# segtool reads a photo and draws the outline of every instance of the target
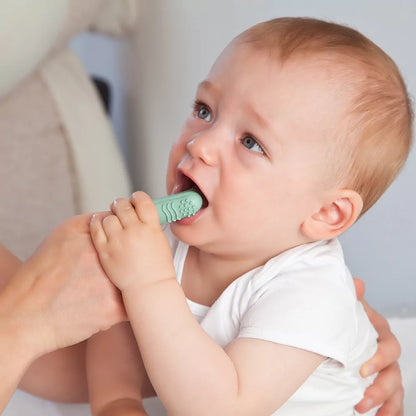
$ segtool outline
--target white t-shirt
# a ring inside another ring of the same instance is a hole
[[[315,242],[291,249],[271,259],[264,265],[248,272],[238,278],[229,285],[210,308],[187,300],[192,312],[204,330],[220,345],[224,347],[237,337],[256,338],[301,348],[328,357],[284,405],[272,415],[287,416],[346,416],[359,415],[353,408],[360,401],[367,386],[373,382],[372,378],[362,379],[359,374],[360,366],[375,354],[377,346],[377,334],[368,319],[361,304],[357,301],[351,274],[345,265],[341,245],[337,240]],[[188,246],[177,239],[167,226],[165,232],[171,244],[177,278],[180,283]],[[376,410],[365,414],[374,415]]]

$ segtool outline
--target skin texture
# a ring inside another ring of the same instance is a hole
[[[336,237],[350,227],[358,217],[362,207],[361,197],[350,189],[340,189],[332,182],[326,157],[331,134],[345,113],[346,100],[331,83],[331,76],[312,65],[307,71],[297,62],[281,65],[267,56],[234,42],[223,53],[197,91],[195,106],[171,152],[167,177],[168,193],[177,193],[196,185],[206,197],[205,207],[195,217],[172,224],[172,229],[178,238],[190,245],[180,286],[175,278],[170,247],[158,222],[157,212],[151,199],[143,192],[134,193],[131,201],[117,200],[111,206],[114,215],[101,219],[95,216],[91,223],[91,234],[102,264],[109,277],[121,291],[143,362],[152,384],[170,414],[190,415],[199,414],[270,414],[284,403],[325,358],[305,350],[253,339],[236,339],[223,349],[209,338],[194,319],[186,303],[186,298],[210,306],[234,279],[287,249],[311,241]]]

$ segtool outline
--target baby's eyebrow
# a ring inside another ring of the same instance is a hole
[[[271,125],[252,105],[248,104],[246,106],[246,111],[250,114],[254,121],[264,129],[267,130],[271,130]]]
[[[248,103],[244,104],[244,108],[255,123],[259,125],[263,130],[273,131],[272,126],[269,121],[265,118],[254,108],[252,104]],[[206,79],[199,83],[197,91],[207,91],[208,93],[218,97],[221,95],[221,91],[219,87],[213,82],[207,79]]]
[[[217,86],[212,82],[208,80],[204,80],[198,84],[197,91],[204,90],[206,90],[213,93],[213,94],[217,95],[219,94],[219,90]]]
[[[263,116],[253,107],[249,104],[247,104],[246,109],[250,114],[256,123],[260,125],[261,127],[266,128],[270,128],[269,122],[265,120]],[[198,84],[198,91],[202,90],[206,90],[218,96],[220,92],[219,88],[211,81],[206,79],[207,80],[204,80]]]

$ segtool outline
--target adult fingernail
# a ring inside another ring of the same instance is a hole
[[[372,364],[365,364],[362,369],[361,373],[363,377],[367,377],[375,373],[375,366]]]
[[[364,400],[363,398],[362,404],[363,410],[366,411],[370,410],[373,406],[374,402],[373,399],[369,398],[365,398]]]

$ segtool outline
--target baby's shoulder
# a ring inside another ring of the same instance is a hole
[[[271,285],[285,285],[290,281],[292,285],[303,289],[311,285],[315,286],[318,285],[327,289],[344,287],[343,288],[353,289],[352,278],[348,268],[345,263],[342,248],[338,240],[333,240],[327,241],[320,241],[299,246],[286,251],[268,261],[253,277],[258,286]]]

